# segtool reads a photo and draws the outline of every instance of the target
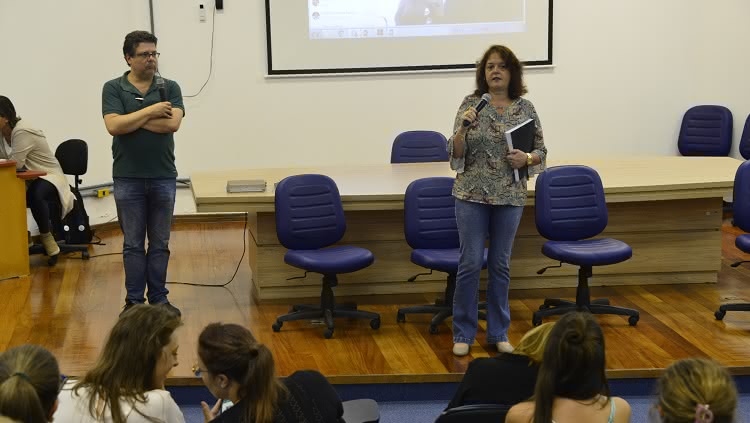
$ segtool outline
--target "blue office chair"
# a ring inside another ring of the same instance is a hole
[[[275,332],[279,332],[284,322],[298,320],[318,320],[323,319],[327,327],[324,333],[325,338],[332,338],[334,330],[333,319],[337,317],[362,318],[370,319],[370,325],[374,330],[380,327],[380,316],[375,313],[357,310],[355,304],[336,305],[332,287],[337,286],[337,274],[353,272],[367,267],[374,262],[374,255],[367,249],[350,246],[332,246],[342,238],[346,229],[344,213],[338,189],[334,181],[327,176],[312,174],[287,177],[277,184],[275,195],[275,208],[277,236],[281,244],[289,250],[284,257],[285,263],[308,272],[323,274],[320,305],[294,305],[291,312],[278,317],[272,328]]]
[[[473,404],[447,409],[436,419],[435,423],[463,423],[467,422],[476,423],[499,423],[504,422],[507,414],[511,407],[510,405],[487,404]]]
[[[734,224],[746,232],[750,232],[750,161],[746,161],[740,165],[737,170],[734,182]],[[715,313],[715,317],[718,321],[723,319],[727,311],[750,311],[750,303],[733,303],[721,305]],[[737,236],[735,243],[736,247],[743,252],[750,253],[750,234],[747,233]],[[731,267],[736,267],[749,261],[745,260],[733,263]]]
[[[701,105],[690,108],[683,117],[678,140],[678,148],[681,155],[686,156],[728,156],[731,148],[733,119],[730,110],[723,106],[715,105]]]
[[[455,214],[455,200],[452,194],[454,178],[446,177],[430,177],[413,181],[406,189],[404,201],[404,230],[406,241],[413,250],[411,254],[411,262],[430,270],[430,274],[433,270],[448,273],[447,284],[443,300],[430,305],[405,307],[398,310],[397,322],[405,322],[405,314],[433,314],[429,330],[433,334],[438,333],[438,326],[451,316],[460,254],[458,232]],[[485,247],[483,267],[487,266],[487,251]],[[486,309],[486,303],[480,303],[479,309]],[[411,283],[422,273],[408,279]],[[485,318],[484,313],[479,316]]]
[[[541,324],[543,316],[560,315],[572,310],[582,310],[597,314],[613,314],[630,316],[628,321],[631,326],[635,326],[639,319],[639,311],[609,305],[609,300],[603,299],[591,300],[588,283],[592,275],[593,266],[616,264],[629,259],[632,255],[632,248],[621,241],[609,238],[587,239],[600,234],[607,227],[608,215],[601,179],[596,171],[586,166],[561,166],[549,168],[537,177],[535,192],[535,220],[538,231],[545,238],[549,240],[543,245],[542,252],[545,256],[561,262],[559,266],[547,266],[536,273],[541,274],[550,267],[559,267],[565,263],[579,266],[576,302],[547,298],[538,311],[534,312],[532,322],[535,326]]]
[[[392,146],[391,163],[441,162],[449,160],[447,149],[447,140],[441,133],[433,131],[409,131],[399,134],[395,139]]]
[[[743,130],[741,136],[739,146],[739,151],[743,158],[747,160],[750,159],[750,114],[746,119]]]

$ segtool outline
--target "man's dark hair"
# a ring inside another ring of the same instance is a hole
[[[126,35],[123,46],[123,53],[126,60],[128,56],[133,57],[135,53],[137,46],[141,43],[150,43],[157,44],[157,37],[154,35],[146,31],[137,30],[130,33]]]

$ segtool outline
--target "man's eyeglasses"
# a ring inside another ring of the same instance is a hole
[[[192,371],[195,375],[197,377],[201,377],[201,375],[203,372],[207,372],[207,370],[203,369],[200,368],[197,362],[192,366]]]
[[[143,53],[138,53],[134,55],[137,57],[143,59],[147,59],[150,57],[157,58],[161,55],[160,54],[159,52],[141,52]]]

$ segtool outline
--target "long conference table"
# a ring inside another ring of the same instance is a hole
[[[320,275],[311,274],[299,279],[286,279],[302,276],[304,272],[283,263],[286,250],[277,240],[274,210],[274,185],[286,176],[308,173],[318,173],[330,176],[339,187],[347,224],[347,231],[340,243],[369,248],[375,255],[374,265],[360,271],[339,276],[336,295],[361,295],[442,292],[445,287],[445,274],[437,272],[407,283],[407,278],[426,270],[410,262],[410,248],[403,237],[403,200],[406,186],[415,179],[436,176],[456,176],[446,163],[361,165],[229,170],[196,173],[191,176],[193,194],[198,212],[213,213],[248,212],[249,257],[254,297],[260,301],[286,298],[317,297],[321,288]],[[549,161],[548,166],[583,164],[596,169],[602,178],[609,214],[609,224],[601,236],[617,238],[633,246],[633,257],[623,263],[595,268],[591,285],[715,283],[721,266],[721,245],[722,201],[732,190],[735,173],[742,161],[727,157],[633,157],[625,159],[585,159],[577,161]],[[534,178],[528,182],[529,197],[514,245],[511,266],[511,289],[577,286],[577,268],[569,265],[550,269],[541,276],[535,272],[542,267],[558,264],[540,254],[544,240],[537,232],[534,221]],[[227,180],[264,179],[268,185],[267,191],[259,193],[226,193]]]

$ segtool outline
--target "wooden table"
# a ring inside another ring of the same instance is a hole
[[[420,277],[413,283],[405,282],[409,277],[425,270],[409,262],[410,250],[403,236],[403,196],[408,183],[418,178],[434,176],[455,176],[446,163],[421,163],[273,169],[250,169],[195,173],[192,177],[192,189],[198,212],[249,212],[249,257],[254,293],[259,300],[319,296],[321,275],[309,274],[306,278],[287,281],[288,277],[301,276],[303,272],[283,263],[285,248],[279,244],[275,231],[273,185],[288,175],[305,173],[321,173],[333,177],[339,188],[347,221],[347,232],[341,243],[367,247],[377,257],[373,265],[361,271],[340,276],[336,295],[359,295],[428,292],[442,292],[445,286],[445,275],[440,273]],[[626,159],[584,159],[577,161],[550,161],[547,165],[585,164],[597,170],[602,178],[609,211],[609,224],[603,235],[619,239],[631,245],[634,253],[630,260],[616,265],[596,267],[591,285],[609,285],[716,282],[721,262],[721,246],[722,198],[732,191],[734,175],[741,161],[726,157],[633,157]],[[537,276],[536,269],[556,263],[541,255],[541,247],[545,240],[537,233],[534,222],[534,179],[529,184],[529,200],[520,225],[513,251],[511,269],[511,288],[572,287],[577,285],[577,268],[568,265]],[[262,193],[226,193],[226,181],[232,179],[266,179],[269,189]]]
[[[24,276],[30,274],[29,263],[25,185],[24,180],[36,178],[46,174],[42,172],[16,172],[16,161],[0,160],[0,280],[13,277]]]

